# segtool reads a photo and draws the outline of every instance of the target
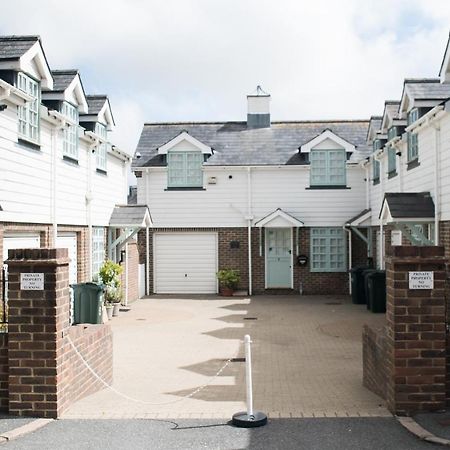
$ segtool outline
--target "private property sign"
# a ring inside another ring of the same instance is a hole
[[[409,272],[409,289],[413,290],[418,289],[434,289],[434,272]]]
[[[44,273],[20,273],[20,290],[44,290]]]

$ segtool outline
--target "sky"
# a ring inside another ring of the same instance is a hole
[[[450,0],[440,0],[192,0],[16,0],[1,5],[0,34],[40,34],[51,69],[79,68],[87,94],[105,93],[109,95],[117,126],[110,140],[130,153],[134,152],[144,122],[246,120],[246,95],[254,91],[258,84],[271,94],[271,120],[363,119],[382,114],[385,99],[400,99],[403,79],[407,77],[437,77],[450,29]]]

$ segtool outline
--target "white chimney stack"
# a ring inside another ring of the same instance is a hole
[[[248,107],[247,120],[247,128],[266,128],[270,127],[270,94],[267,93],[258,85],[255,92],[247,96]]]

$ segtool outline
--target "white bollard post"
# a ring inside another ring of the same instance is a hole
[[[246,412],[239,412],[233,415],[232,420],[232,424],[238,427],[246,427],[244,428],[264,426],[267,422],[267,417],[263,412],[253,410],[252,376],[251,346],[251,339],[249,335],[245,335],[244,340],[244,344],[246,368],[246,378],[247,410]]]

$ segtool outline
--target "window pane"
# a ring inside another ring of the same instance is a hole
[[[17,78],[17,87],[34,98],[22,106],[18,106],[18,131],[21,136],[37,142],[39,141],[39,116],[40,94],[39,83],[26,75],[22,73],[18,73]]]
[[[345,150],[341,150],[312,150],[310,156],[310,185],[346,185],[346,155]]]
[[[203,154],[200,152],[175,152],[169,152],[167,156],[168,172],[168,187],[203,187],[203,173],[202,169],[203,159]]]
[[[311,271],[336,272],[346,270],[346,250],[345,237],[342,228],[328,228],[323,227],[319,228],[311,228]]]

